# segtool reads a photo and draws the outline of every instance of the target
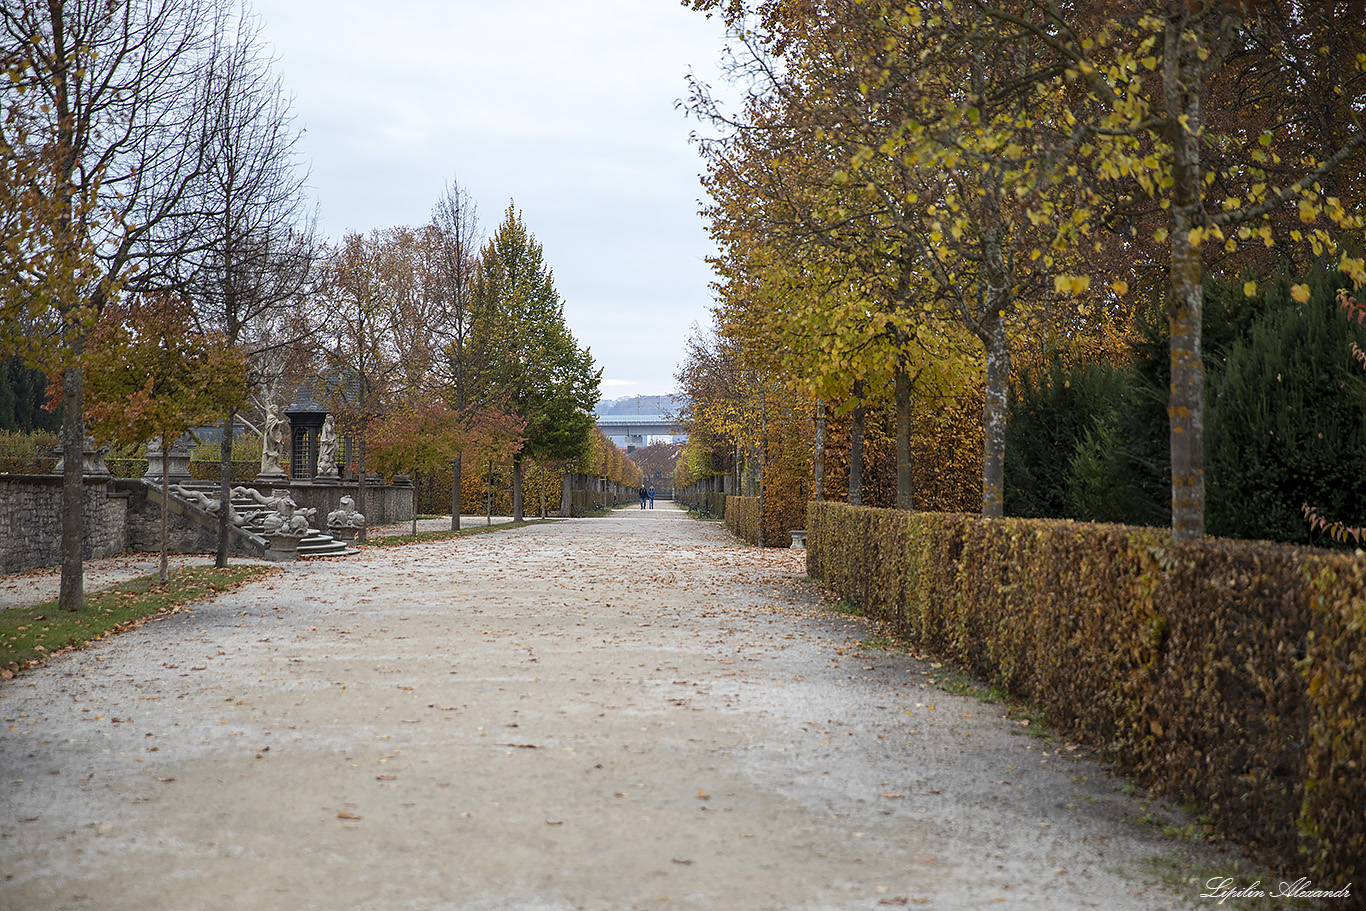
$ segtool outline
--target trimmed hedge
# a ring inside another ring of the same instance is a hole
[[[149,464],[146,458],[110,458],[105,460],[108,469],[113,477],[128,479],[142,478],[146,475]],[[193,479],[199,481],[219,481],[221,469],[219,463],[191,459],[188,464],[190,474]],[[232,482],[236,484],[245,484],[255,480],[259,473],[259,461],[233,461],[231,465]]]
[[[761,544],[761,536],[759,502],[758,497],[726,496],[724,514],[725,524],[733,535],[751,544],[757,545]]]
[[[719,492],[700,492],[690,491],[685,488],[679,491],[676,497],[676,501],[708,518],[724,518],[726,506],[727,495]]]
[[[681,486],[677,486],[675,492],[675,501],[707,518],[724,518],[727,496],[723,489],[725,481],[724,476],[712,475]]]
[[[854,507],[826,501],[808,506],[807,569],[844,599],[891,623],[900,636],[1047,710],[1051,721],[1070,736],[1090,744],[1147,787],[1197,805],[1223,830],[1274,853],[1290,872],[1307,860],[1324,888],[1340,888],[1366,874],[1366,561],[1350,555],[1259,542],[1217,540],[1176,546],[1158,529],[1049,520],[1002,519]]]

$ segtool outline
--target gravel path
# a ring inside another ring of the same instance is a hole
[[[1024,735],[1001,707],[951,695],[926,683],[929,666],[903,655],[859,646],[873,633],[861,620],[822,610],[796,551],[749,548],[664,502],[658,508],[363,553],[356,558],[288,564],[280,575],[72,654],[0,686],[0,909],[554,909],[875,909],[880,907],[1122,909],[1199,906],[1197,886],[1166,892],[1149,858],[1183,869],[1176,845],[1133,821],[1144,810],[1094,763]]]

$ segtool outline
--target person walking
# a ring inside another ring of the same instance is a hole
[[[650,510],[654,508],[655,494],[655,488],[652,486],[650,486],[648,492],[649,506]]]
[[[648,494],[646,487],[642,484],[638,491],[640,502],[640,506],[642,510],[646,509],[646,502]]]

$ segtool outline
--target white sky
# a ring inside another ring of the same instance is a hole
[[[546,252],[572,333],[604,369],[603,398],[672,392],[684,338],[692,323],[709,324],[711,246],[699,210],[701,162],[687,136],[700,126],[674,107],[686,95],[689,70],[715,85],[723,41],[721,24],[664,0],[252,0],[293,103],[325,234],[335,240],[348,231],[425,223],[448,181],[457,180],[477,201],[482,229],[491,234],[512,200]]]

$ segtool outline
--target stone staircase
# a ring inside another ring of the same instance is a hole
[[[233,542],[232,551],[266,559],[269,546],[260,526],[273,509],[247,493],[237,493],[244,488],[235,488],[231,508],[242,521],[229,527]],[[217,499],[218,485],[212,482],[192,481],[172,486],[168,511],[217,534],[218,525],[217,511],[206,508],[206,501]],[[297,548],[298,557],[330,557],[351,555],[359,552],[327,533],[314,528],[310,519],[310,526]],[[161,504],[161,485],[148,481],[148,500]]]
[[[335,538],[331,535],[314,527],[311,519],[306,536],[298,543],[297,554],[301,557],[321,557],[342,556],[359,553],[356,549],[348,547],[346,543]],[[233,510],[240,516],[246,519],[245,526],[259,531],[260,524],[272,510],[248,495],[236,493],[242,488],[236,488],[231,502]],[[217,493],[217,485],[208,484],[213,493]]]

